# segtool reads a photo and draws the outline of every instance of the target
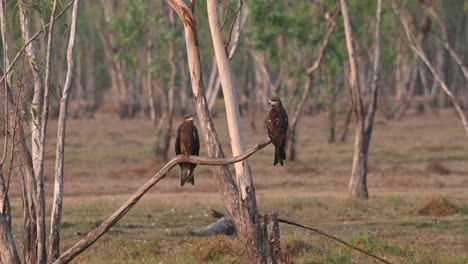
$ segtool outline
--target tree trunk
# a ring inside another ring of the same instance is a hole
[[[227,54],[226,54],[220,29],[218,17],[218,4],[217,0],[208,0],[207,5],[208,17],[215,53],[219,77],[223,91],[231,145],[233,157],[245,152],[245,146],[242,133],[236,87],[232,75]],[[243,241],[246,248],[246,259],[253,263],[260,263],[264,258],[266,253],[263,245],[264,241],[262,236],[256,203],[255,190],[248,161],[244,160],[243,162],[235,163],[236,179],[240,204],[239,213],[230,216],[238,215],[241,218],[235,220],[239,236]]]
[[[88,39],[88,45],[87,45],[89,52],[88,51],[85,57],[86,67],[86,74],[85,96],[86,104],[85,111],[87,112],[87,116],[91,118],[94,117],[97,102],[96,97],[96,86],[95,63],[95,58],[94,56],[96,48],[95,47],[95,42]]]
[[[63,202],[64,162],[65,134],[67,115],[67,108],[72,80],[73,68],[73,53],[76,36],[76,28],[79,4],[80,0],[75,0],[72,13],[70,34],[66,57],[67,61],[67,69],[65,83],[63,89],[63,93],[60,102],[57,136],[57,145],[55,167],[55,176],[54,193],[51,217],[51,222],[49,239],[48,256],[47,262],[50,263],[59,257],[60,253],[60,236],[61,230],[62,208]]]
[[[375,45],[373,71],[373,77],[371,85],[371,97],[366,119],[364,114],[359,82],[357,78],[357,71],[354,47],[352,41],[352,30],[350,22],[346,0],[340,0],[346,39],[346,43],[348,51],[350,67],[349,86],[353,108],[356,116],[355,129],[355,138],[353,158],[353,162],[349,187],[350,194],[353,198],[368,199],[367,180],[367,164],[369,147],[371,138],[375,113],[377,106],[377,93],[380,68],[380,26],[381,18],[382,0],[378,0],[377,8]]]
[[[148,38],[146,42],[145,53],[147,70],[146,71],[146,75],[144,87],[145,87],[148,100],[150,114],[150,118],[153,124],[157,124],[156,111],[154,97],[153,93],[152,78],[152,72],[151,67],[152,57],[151,53],[152,47],[152,42],[150,38]]]
[[[403,87],[404,91],[400,99],[400,103],[398,109],[396,109],[395,118],[396,120],[400,120],[404,115],[406,111],[410,106],[415,93],[417,78],[419,73],[418,68],[419,60],[417,56],[413,56],[411,61],[411,65],[408,70],[408,65],[404,64],[406,76],[407,77]]]
[[[41,133],[41,139],[39,143],[39,169],[35,173],[37,189],[36,197],[37,203],[36,209],[37,225],[37,261],[40,263],[45,263],[47,258],[46,251],[45,208],[46,209],[44,189],[44,170],[45,148],[47,128],[49,115],[49,97],[50,89],[51,61],[52,47],[55,16],[58,0],[54,0],[50,20],[50,25],[48,29],[48,34],[46,52],[44,88],[44,94],[42,106],[41,127],[40,125]],[[33,157],[34,159],[38,157]]]
[[[351,123],[351,119],[353,112],[353,107],[351,103],[348,107],[346,114],[346,116],[344,124],[343,132],[341,137],[341,141],[344,142],[346,141],[347,136],[349,128],[349,124]]]
[[[327,103],[326,108],[327,115],[328,119],[328,128],[327,137],[328,143],[334,143],[335,141],[335,123],[336,116],[335,111],[336,95],[337,94],[333,95],[328,99],[331,100]]]
[[[7,223],[7,219],[3,213],[0,213],[0,262],[2,263],[15,264],[20,262],[11,230],[11,225]]]
[[[177,73],[175,50],[176,46],[176,40],[174,35],[169,46],[169,57],[170,71],[169,89],[167,97],[168,101],[167,105],[167,109],[166,120],[164,128],[165,129],[164,134],[162,145],[162,153],[165,160],[169,159],[168,158],[168,153],[170,145],[170,141],[172,132],[173,117],[174,107],[174,98],[176,81]],[[169,21],[171,30],[174,32],[176,31],[176,27],[175,22],[174,13],[171,9],[169,12]]]
[[[4,67],[5,71],[4,76],[4,95],[3,99],[5,115],[4,126],[4,137],[3,156],[0,163],[0,263],[10,263],[15,264],[20,262],[12,232],[11,213],[9,203],[8,192],[5,180],[3,173],[3,167],[8,151],[8,147],[9,115],[8,100],[6,96],[11,86],[11,75],[6,72],[10,65],[9,56],[9,47],[6,22],[7,18],[6,6],[4,1],[0,1],[0,25],[2,41]],[[14,135],[12,141],[12,147],[15,145]],[[11,175],[11,163],[10,165],[10,175],[8,175],[8,182]],[[11,151],[11,155],[13,155],[13,151]]]
[[[136,111],[135,86],[131,81],[126,80],[125,76],[127,65],[123,60],[114,58],[115,53],[119,52],[118,47],[115,46],[115,36],[113,32],[101,25],[97,25],[98,31],[104,47],[104,52],[106,63],[106,68],[110,77],[111,81],[113,97],[117,105],[120,118],[132,118],[135,114]],[[115,6],[120,2],[108,0],[101,0],[104,16],[104,20],[108,26],[111,22],[111,17],[114,13]]]
[[[160,155],[165,159],[163,160],[168,160],[168,155],[172,130],[174,107],[174,101],[177,71],[175,48],[176,48],[176,40],[174,35],[170,41],[168,56],[170,69],[169,89],[166,94],[161,88],[161,93],[164,93],[166,98],[165,103],[163,107],[164,111],[160,120],[155,129],[155,151],[156,155]],[[173,10],[169,10],[169,21],[170,27],[173,32],[176,32],[175,21]]]
[[[34,91],[31,108],[31,116],[33,117],[33,121],[31,123],[31,154],[35,157],[39,157],[39,144],[41,136],[40,133],[41,132],[39,127],[41,123],[41,108],[43,95],[42,82],[42,77],[39,70],[38,66],[38,62],[36,58],[36,47],[34,41],[25,48],[28,59],[29,64],[31,68],[34,80]],[[18,3],[19,12],[21,29],[22,32],[23,42],[25,45],[31,38],[31,34],[30,32],[31,28],[29,20],[29,15],[26,9],[27,4],[25,0],[20,0]],[[37,173],[39,165],[39,159],[33,161],[34,167],[34,172]]]
[[[297,107],[289,126],[287,136],[286,156],[291,160],[295,160],[296,156],[295,145],[296,145],[297,127],[303,111],[304,106],[310,90],[310,85],[313,74],[318,70],[321,64],[323,57],[325,51],[328,44],[328,41],[334,29],[336,15],[338,14],[338,10],[335,10],[327,25],[327,30],[322,43],[317,53],[318,54],[313,65],[306,70],[307,77],[300,103]]]
[[[24,222],[23,226],[24,230],[23,237],[23,254],[26,263],[37,263],[37,249],[36,245],[37,235],[37,224],[36,205],[38,204],[36,198],[36,179],[34,175],[34,170],[31,156],[25,140],[20,140],[14,147],[12,154],[16,159],[17,164],[24,164],[17,169],[20,171],[23,197],[23,208]],[[8,102],[12,107],[21,102],[15,102],[11,90],[8,88],[7,94]],[[25,138],[25,133],[22,125],[17,125],[17,137],[22,139]],[[19,117],[15,120],[11,120],[13,126],[14,122],[19,122]]]

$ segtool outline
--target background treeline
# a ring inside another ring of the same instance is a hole
[[[75,73],[70,104],[71,118],[92,118],[96,112],[112,112],[123,118],[146,117],[155,123],[155,151],[166,155],[173,117],[193,110],[183,31],[182,26],[165,1],[155,0],[114,1],[110,0],[81,1],[76,49]],[[291,1],[253,0],[244,2],[242,17],[239,21],[240,37],[232,65],[239,92],[241,114],[251,119],[251,126],[255,128],[256,112],[265,110],[269,98],[273,95],[281,96],[287,108],[292,114],[301,99],[306,79],[306,69],[312,64],[316,50],[326,31],[326,22],[334,8],[335,2],[330,0],[316,1],[303,0]],[[409,48],[401,24],[390,6],[384,3],[382,15],[382,43],[379,112],[389,118],[400,118],[411,108],[436,114],[438,108],[450,106],[450,102],[440,89],[430,73]],[[419,1],[408,1],[405,6],[409,22],[431,62],[463,105],[467,104],[467,82],[458,66],[438,39],[446,37],[451,46],[466,63],[468,51],[467,12],[466,2],[462,0],[434,1],[428,4],[440,17],[443,24],[436,23]],[[324,111],[329,117],[329,141],[335,141],[335,115],[341,113],[350,113],[346,79],[348,68],[342,18],[338,15],[335,31],[331,37],[318,73],[314,75],[308,101],[304,108],[305,114]],[[373,38],[376,1],[364,0],[352,0],[349,7],[363,97],[368,99],[372,74]],[[204,78],[209,106],[216,114],[216,99],[220,92],[215,61],[207,59],[214,57],[208,30],[205,1],[197,1],[195,11],[197,19]],[[63,83],[65,68],[65,50],[69,25],[62,18],[56,25],[54,62],[59,66],[52,70],[52,83]],[[222,1],[221,20],[226,39],[234,38],[235,29],[233,24],[239,1]],[[32,32],[40,30],[50,12],[50,1],[32,1],[27,7],[32,17]],[[11,32],[10,49],[17,50],[23,46],[18,16],[11,14],[8,21]],[[23,67],[22,76],[12,76],[26,84],[23,88],[26,99],[32,94],[34,78],[28,67]],[[58,97],[61,85],[52,94],[56,99],[51,102],[51,117],[58,117]],[[425,35],[420,30],[425,18],[431,18],[431,31]],[[35,42],[39,50],[45,49],[46,37]],[[9,1],[10,10],[17,10],[16,1]],[[38,63],[43,63],[45,58],[37,58]],[[21,68],[22,62],[14,67]]]

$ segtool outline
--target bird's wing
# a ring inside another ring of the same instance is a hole
[[[199,155],[200,145],[198,131],[195,125],[193,127],[193,137],[192,150],[192,154],[197,156]]]
[[[267,130],[268,134],[270,138],[272,137],[272,133],[274,130],[274,123],[273,123],[275,119],[274,118],[273,111],[274,110],[270,109],[267,114],[267,116],[265,120],[265,126]]]
[[[282,118],[281,127],[285,133],[286,131],[287,133],[288,125],[288,117],[286,112],[283,108],[282,111],[281,120]]]
[[[177,155],[181,154],[180,141],[181,126],[179,126],[177,130],[175,142],[175,149],[176,155]]]
[[[288,126],[289,122],[288,121],[288,117],[286,112],[283,108],[282,115],[282,120],[281,129],[283,132],[283,147],[286,143],[287,134],[288,130]]]

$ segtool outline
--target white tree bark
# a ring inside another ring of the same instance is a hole
[[[37,260],[40,264],[46,262],[46,246],[45,211],[46,203],[45,205],[44,182],[44,168],[45,148],[47,128],[48,123],[49,103],[50,84],[51,64],[52,45],[55,16],[58,0],[54,0],[50,20],[50,25],[48,30],[48,34],[46,50],[45,72],[44,85],[44,95],[42,105],[41,119],[40,128],[41,132],[39,146],[39,157],[32,156],[33,160],[38,158],[39,162],[38,169],[35,173],[37,189],[36,195],[36,199],[38,203],[36,207],[37,227]]]
[[[67,69],[65,82],[61,99],[60,100],[60,105],[57,134],[57,144],[55,168],[55,173],[54,194],[51,217],[51,224],[49,237],[48,258],[48,263],[52,262],[60,256],[60,239],[63,197],[64,167],[65,134],[67,117],[67,109],[71,88],[73,73],[73,52],[75,44],[77,23],[78,12],[80,0],[75,0],[72,11],[70,33],[66,57],[67,61]]]
[[[218,4],[217,0],[208,0],[207,2],[208,16],[213,43],[220,80],[223,91],[228,125],[232,152],[234,156],[244,152],[245,150],[245,145],[242,133],[241,134],[242,129],[238,104],[237,92],[229,64],[229,60],[225,51],[218,18]],[[235,163],[237,184],[240,189],[243,200],[247,199],[248,192],[254,188],[253,186],[250,168],[247,159],[241,163]]]
[[[216,55],[214,55],[213,58],[212,68],[209,80],[207,92],[207,97],[209,110],[212,111],[216,101],[217,96],[221,87],[221,83],[219,77],[216,60]],[[246,22],[246,15],[243,15],[243,0],[240,0],[239,2],[237,14],[235,23],[234,34],[232,41],[232,45],[230,49],[228,54],[229,60],[232,60],[237,50],[239,44],[240,38],[240,32]]]
[[[40,127],[41,121],[41,106],[43,98],[42,79],[38,66],[38,62],[36,58],[36,47],[34,43],[26,43],[31,39],[29,15],[26,9],[27,3],[25,0],[19,0],[18,3],[20,22],[23,40],[26,49],[25,49],[32,72],[34,80],[34,93],[31,108],[31,115],[33,119],[31,123],[31,155],[34,157],[39,157],[39,143],[41,139],[41,131]],[[33,160],[34,168],[34,173],[37,174],[39,170],[40,163],[39,159]]]
[[[201,130],[204,137],[209,156],[220,158],[225,157],[217,136],[216,130],[207,107],[202,76],[201,66],[196,27],[196,22],[191,8],[190,10],[182,0],[169,0],[167,1],[178,14],[184,24],[188,61],[192,83],[192,87],[196,108]],[[245,252],[244,257],[252,263],[256,263],[261,261],[264,255],[263,241],[261,240],[260,225],[258,218],[253,218],[251,214],[257,214],[250,209],[257,207],[246,203],[245,201],[241,201],[239,191],[231,175],[227,166],[213,167],[213,171],[217,179],[218,188],[222,195],[227,209],[232,217],[237,230],[245,246]]]
[[[348,11],[347,2],[346,0],[340,0],[346,39],[346,44],[348,52],[350,70],[348,84],[350,91],[350,96],[356,118],[355,127],[355,137],[353,159],[351,178],[349,184],[349,190],[352,197],[355,198],[368,199],[367,182],[367,157],[368,149],[366,149],[365,124],[363,106],[360,87],[358,77],[356,60],[354,47],[352,37],[352,30]]]
[[[207,7],[208,17],[218,70],[218,74],[223,91],[232,152],[234,157],[245,152],[245,145],[242,133],[237,92],[230,67],[228,55],[225,50],[219,23],[218,14],[218,0],[207,0]],[[262,233],[260,227],[254,187],[250,167],[248,161],[244,160],[243,162],[234,164],[236,173],[236,179],[240,197],[241,205],[248,209],[250,216],[244,219],[243,224],[248,227],[249,233],[253,238],[254,246],[259,254],[264,250]]]

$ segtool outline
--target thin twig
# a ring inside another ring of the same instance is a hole
[[[241,11],[243,4],[243,0],[240,0],[239,2],[239,6],[236,12],[232,23],[230,29],[229,33],[226,40],[225,41],[225,45],[224,43],[226,50],[230,42],[232,34],[234,28],[234,24],[236,24],[236,19],[237,21],[238,16]],[[242,22],[238,21],[239,24]]]
[[[224,27],[227,20],[228,12],[229,10],[230,0],[228,0],[226,7],[225,15],[221,26],[220,28],[221,30],[222,31]]]
[[[326,233],[318,229],[306,226],[298,223],[283,219],[279,218],[278,219],[279,222],[287,224],[306,229],[312,231],[336,241],[341,243],[351,248],[367,255],[382,262],[387,264],[391,264],[392,263],[388,261],[371,253],[353,245],[347,242],[332,235]]]

